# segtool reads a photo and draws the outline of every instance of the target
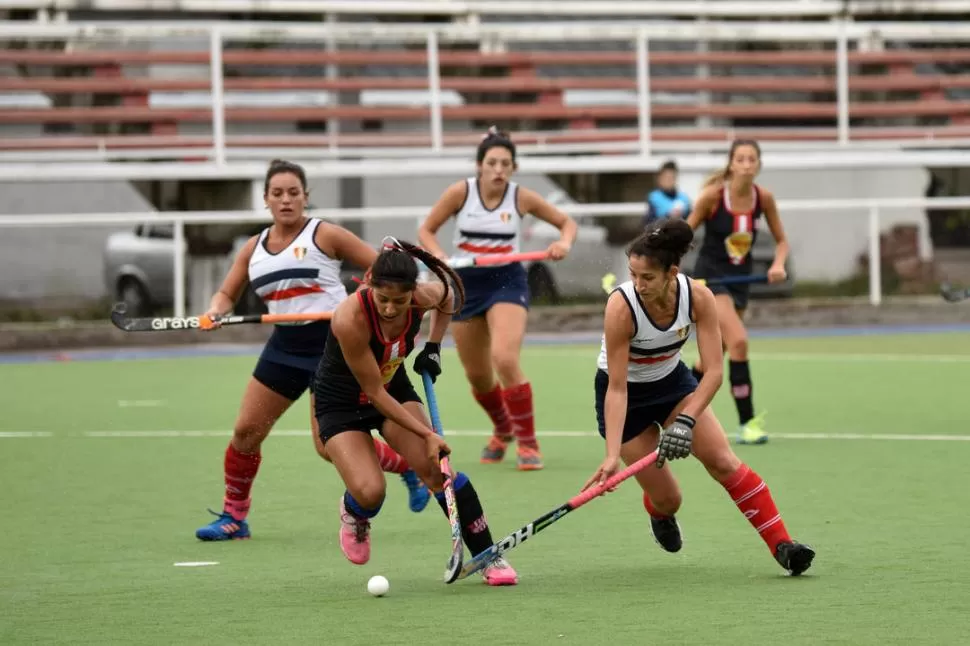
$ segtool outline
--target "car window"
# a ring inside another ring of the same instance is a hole
[[[174,225],[170,223],[164,224],[154,224],[145,226],[144,234],[146,237],[158,239],[172,239],[174,236]]]

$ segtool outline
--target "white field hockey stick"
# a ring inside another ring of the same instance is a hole
[[[461,570],[464,554],[464,548],[454,489],[454,475],[447,455],[441,455],[439,464],[445,480],[443,485],[449,522],[451,527],[452,552],[447,564],[443,580],[447,583],[451,583],[456,580]],[[432,380],[428,373],[422,371],[422,376],[433,429],[438,435],[443,437],[443,432]]]

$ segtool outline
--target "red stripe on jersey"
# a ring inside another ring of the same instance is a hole
[[[473,253],[492,254],[497,254],[512,253],[515,248],[511,245],[503,245],[492,247],[482,246],[464,242],[457,245],[459,249]]]
[[[646,357],[637,357],[631,356],[629,360],[633,363],[638,364],[652,364],[661,362],[675,357],[677,353],[675,352],[667,355]]]
[[[322,293],[325,291],[320,285],[311,285],[313,286],[296,287],[270,292],[261,298],[265,301],[279,301],[315,293]]]

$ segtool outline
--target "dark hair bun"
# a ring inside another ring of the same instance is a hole
[[[671,266],[680,264],[682,258],[691,248],[694,236],[693,230],[686,220],[674,216],[653,221],[646,228],[627,248],[627,256],[642,256],[651,258],[661,265],[666,272]]]
[[[513,161],[516,159],[516,147],[507,133],[500,130],[496,125],[491,126],[483,137],[477,149],[476,158],[477,163],[481,163],[489,150],[495,147],[502,147],[507,149],[511,154]]]
[[[659,250],[668,251],[678,256],[684,256],[690,249],[694,235],[693,230],[686,221],[680,218],[665,218],[660,220],[652,227],[650,244]]]

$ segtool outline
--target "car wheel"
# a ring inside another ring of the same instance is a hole
[[[128,277],[122,280],[118,292],[118,296],[121,302],[125,303],[128,316],[149,316],[151,313],[151,303],[145,287],[136,279]]]
[[[543,264],[538,263],[530,266],[528,272],[527,279],[531,300],[540,303],[544,302],[555,304],[560,303],[560,296],[557,289],[554,278],[549,268]]]

